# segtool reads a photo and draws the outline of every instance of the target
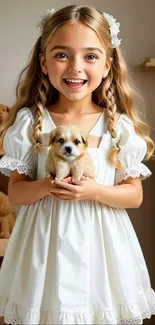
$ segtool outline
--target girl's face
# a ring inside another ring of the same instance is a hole
[[[72,101],[80,100],[88,96],[91,97],[93,91],[101,84],[102,78],[106,77],[110,69],[111,63],[111,58],[107,61],[105,50],[96,33],[89,27],[80,23],[73,23],[75,24],[66,25],[59,28],[54,34],[46,49],[45,57],[41,54],[40,60],[43,73],[47,74],[51,83],[59,92],[60,96],[62,95]]]

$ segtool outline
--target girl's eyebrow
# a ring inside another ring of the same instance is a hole
[[[104,53],[101,51],[102,50],[96,47],[87,47],[85,48],[80,49],[83,51],[88,50],[93,51],[97,51],[101,53],[102,54]],[[54,47],[50,49],[50,52],[57,49],[71,50],[72,49],[66,46],[62,46],[56,45],[58,46],[54,46]]]

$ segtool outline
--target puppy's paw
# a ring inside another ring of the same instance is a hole
[[[83,175],[82,176],[80,172],[80,174],[78,173],[73,173],[72,178],[72,179],[80,181],[81,180]]]
[[[81,176],[77,177],[73,177],[74,180],[77,180],[79,181],[83,178]]]
[[[64,178],[62,177],[55,177],[55,180],[58,181],[63,181]]]

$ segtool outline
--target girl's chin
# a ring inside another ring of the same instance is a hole
[[[68,91],[64,91],[60,93],[62,94],[61,95],[68,99],[72,101],[77,101],[82,100],[89,97],[90,98],[92,98],[92,92],[88,92],[84,91],[78,92],[71,91],[67,92]]]

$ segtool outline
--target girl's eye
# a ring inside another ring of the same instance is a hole
[[[62,145],[64,143],[64,139],[62,138],[60,138],[60,140],[59,138],[57,142],[61,143]]]
[[[58,53],[54,56],[59,59],[63,59],[67,58],[67,57],[66,53],[60,52],[62,53]]]
[[[94,60],[99,58],[95,55],[93,54],[88,54],[87,57],[88,60]]]

